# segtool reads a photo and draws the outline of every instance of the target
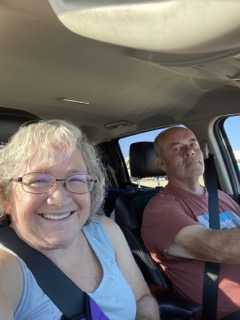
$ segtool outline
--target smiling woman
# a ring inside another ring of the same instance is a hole
[[[33,231],[24,237],[31,245],[49,246],[45,253],[51,255],[52,260],[76,281],[83,282],[93,294],[102,294],[101,289],[111,271],[102,268],[98,253],[105,254],[106,247],[99,244],[110,243],[109,252],[117,252],[113,257],[134,294],[135,304],[130,297],[127,306],[135,306],[139,318],[148,297],[152,301],[130,256],[129,249],[117,225],[99,213],[103,211],[114,220],[116,216],[115,197],[126,195],[126,203],[119,211],[125,219],[124,223],[132,222],[134,233],[140,235],[141,215],[151,193],[165,189],[168,182],[164,173],[145,172],[149,177],[131,169],[144,162],[144,153],[134,145],[130,157],[128,153],[130,143],[139,141],[139,146],[152,146],[152,141],[162,129],[183,124],[195,134],[206,160],[210,152],[215,158],[219,189],[240,203],[239,148],[235,144],[239,139],[239,123],[227,118],[240,114],[240,1],[230,0],[197,1],[179,0],[0,0],[0,142],[5,144],[23,122],[44,120],[41,125],[51,119],[75,122],[74,130],[80,128],[86,135],[94,152],[87,153],[82,144],[70,158],[68,137],[58,148],[51,144],[52,131],[44,129],[31,140],[22,128],[18,133],[19,141],[12,139],[9,144],[0,147],[0,164],[6,166],[6,170],[0,169],[0,194],[2,204],[1,215],[5,217],[8,230],[25,226]],[[192,311],[191,316],[200,310],[201,303],[192,309],[192,301],[186,301],[187,307],[179,306],[179,300],[183,301],[182,290],[176,295],[171,282],[165,286],[170,292],[168,305],[164,296],[159,296],[153,291],[158,300],[163,320],[174,318],[173,312],[182,320]],[[0,255],[0,279],[0,320],[6,320],[9,313],[4,301],[12,301],[5,296],[4,287],[20,288],[22,283],[11,269],[20,262],[13,254],[6,263],[10,269],[4,268],[4,250]],[[168,283],[163,276],[149,278],[145,271],[146,261],[152,261],[150,254],[145,262],[142,258],[147,251],[144,247],[139,248],[137,262],[152,290],[152,284],[158,277],[161,283]],[[130,196],[136,193],[140,198],[139,183],[142,191],[150,192],[143,202],[136,200],[137,210],[124,210],[131,206]],[[176,219],[171,219],[162,230],[167,235],[173,234],[172,227]],[[108,301],[100,304],[115,305],[116,292],[111,292]],[[96,160],[103,177],[92,171],[92,161]],[[13,296],[13,305],[10,310],[15,310],[22,296],[19,289],[19,297]],[[92,225],[107,233],[103,241],[102,234],[97,237]],[[29,319],[17,311],[13,318]],[[12,146],[11,157],[4,153],[7,147]],[[55,250],[53,244],[67,247]],[[90,238],[84,233],[90,227]],[[159,181],[161,188],[153,189]],[[133,257],[137,249],[132,245]],[[165,270],[160,269],[160,274],[165,276]],[[157,268],[150,268],[159,275]],[[20,267],[15,273],[21,275]],[[117,282],[112,289],[120,287]],[[64,299],[69,302],[68,297],[64,293]],[[125,318],[121,308],[120,317]],[[181,271],[181,282],[185,279]],[[129,236],[129,244],[134,243]]]
[[[143,277],[132,256],[123,234],[115,223],[109,219],[99,214],[105,196],[105,177],[102,165],[93,146],[89,143],[81,130],[69,122],[58,120],[49,120],[22,126],[7,144],[1,146],[0,153],[0,195],[2,220],[10,226],[21,240],[47,257],[77,285],[82,291],[86,292],[100,307],[108,319],[114,320],[123,319],[159,319],[158,305],[153,298]],[[8,279],[0,288],[1,320],[9,318],[42,320],[49,319],[49,314],[54,314],[53,319],[62,319],[63,314],[60,306],[43,292],[23,260],[0,243],[0,271],[8,274]],[[6,300],[10,301],[8,305],[3,306]],[[110,296],[106,300],[106,291]],[[23,269],[23,277],[19,271]],[[4,219],[7,215],[9,219]]]
[[[102,203],[104,198],[104,191],[105,182],[104,171],[94,148],[88,143],[85,135],[70,123],[52,120],[48,122],[40,122],[38,125],[34,124],[27,125],[22,127],[18,134],[12,137],[9,146],[1,150],[2,156],[0,166],[1,175],[0,186],[4,191],[6,198],[11,186],[8,181],[15,180],[20,181],[15,176],[23,176],[31,171],[36,172],[49,168],[54,168],[59,163],[59,159],[66,160],[73,152],[79,144],[79,149],[82,150],[81,158],[83,158],[82,165],[78,168],[69,168],[69,175],[75,173],[80,173],[95,177],[98,182],[91,191],[91,215],[94,215],[97,211],[101,210]],[[41,142],[42,149],[36,141]],[[26,172],[19,172],[20,168]],[[86,163],[84,163],[84,159],[87,159]],[[26,176],[23,182],[26,182]]]

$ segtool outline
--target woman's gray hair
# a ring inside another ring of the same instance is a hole
[[[20,173],[20,168],[26,167],[37,162],[37,165],[42,165],[47,167],[51,167],[57,164],[60,158],[68,158],[77,147],[81,152],[86,165],[88,174],[97,179],[97,183],[95,183],[93,189],[90,193],[91,201],[91,210],[88,222],[92,220],[96,213],[102,213],[102,207],[105,196],[105,180],[106,182],[105,172],[99,155],[97,149],[88,142],[85,134],[76,126],[69,122],[61,120],[50,120],[46,121],[42,121],[30,124],[23,124],[18,131],[12,136],[7,144],[0,146],[0,220],[3,221],[6,216],[3,203],[8,196],[11,189],[11,179]]]

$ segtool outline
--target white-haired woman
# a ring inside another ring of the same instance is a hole
[[[123,235],[119,228],[113,221],[102,215],[97,214],[101,209],[105,192],[105,181],[104,170],[93,146],[87,142],[86,138],[80,129],[68,122],[59,120],[49,120],[22,126],[18,132],[10,139],[9,143],[0,148],[0,196],[1,218],[2,224],[7,223],[13,228],[18,236],[29,245],[45,255],[84,291],[94,298],[104,312],[111,320],[118,319],[159,319],[158,307],[149,290],[133,258]],[[31,319],[42,320],[61,319],[62,313],[46,295],[38,285],[34,277],[23,261],[16,255],[1,245],[0,250],[0,271],[1,283],[0,290],[1,320],[26,320]]]

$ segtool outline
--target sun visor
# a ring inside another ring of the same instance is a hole
[[[68,29],[82,36],[108,43],[143,50],[174,53],[188,54],[203,53],[232,50],[240,47],[240,1],[208,1],[207,6],[205,1],[174,0],[164,1],[149,1],[99,0],[93,1],[89,0],[85,1],[77,0],[48,0],[59,19]]]

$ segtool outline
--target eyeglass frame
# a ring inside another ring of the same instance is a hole
[[[94,184],[98,182],[96,178],[94,178],[90,175],[86,173],[73,174],[69,176],[64,179],[60,179],[56,178],[53,176],[46,173],[36,172],[30,172],[25,174],[21,177],[15,178],[10,179],[10,181],[15,181],[13,182],[21,183],[22,187],[22,190],[25,192],[33,194],[41,194],[46,193],[50,191],[56,186],[56,182],[58,181],[62,182],[62,184],[66,191],[68,191],[74,194],[84,194],[92,191]],[[50,177],[54,179],[52,184],[50,188],[46,191],[40,192],[34,192],[24,189],[24,185],[26,187],[28,186],[23,182],[23,178],[30,174],[42,174]],[[91,189],[85,192],[80,192],[82,193],[77,192],[73,192],[67,188],[67,179],[75,176],[85,176],[90,178],[91,179],[86,179],[86,182],[90,181],[91,183],[92,181],[92,185]]]

